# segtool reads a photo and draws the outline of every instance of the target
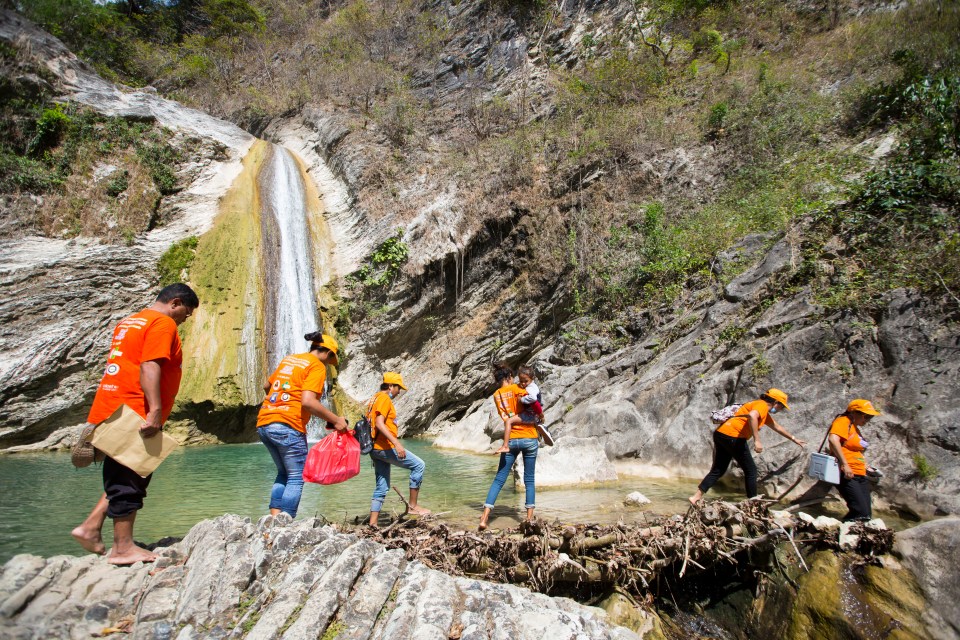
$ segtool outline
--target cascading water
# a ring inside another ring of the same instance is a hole
[[[288,150],[272,144],[270,152],[259,175],[259,190],[261,197],[262,246],[265,277],[266,362],[268,373],[272,371],[286,355],[305,352],[307,345],[302,336],[321,327],[316,301],[316,290],[314,286],[312,253],[306,196],[306,186],[299,166]],[[311,439],[318,439],[323,429],[312,419],[307,431]]]

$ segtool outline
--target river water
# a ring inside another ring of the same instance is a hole
[[[181,537],[197,522],[231,512],[256,519],[267,513],[269,493],[276,469],[264,446],[257,444],[181,448],[174,452],[153,476],[144,508],[138,515],[135,530],[138,541],[151,542],[168,536]],[[100,468],[73,469],[67,453],[0,455],[0,564],[19,552],[46,556],[83,553],[68,534],[84,518],[102,491]],[[632,520],[643,517],[640,509],[621,506],[625,494],[638,490],[654,501],[647,507],[660,514],[685,512],[685,499],[697,481],[628,479],[609,484],[537,490],[538,516],[570,522]],[[475,527],[481,505],[497,467],[498,457],[437,449],[424,440],[404,440],[405,445],[425,460],[427,467],[420,502],[456,526]],[[359,475],[344,483],[330,486],[307,484],[297,518],[322,516],[333,522],[353,521],[356,516],[366,517],[374,482],[372,464],[365,458]],[[522,516],[523,496],[509,481],[499,497],[492,524],[496,527],[510,527]],[[407,471],[395,469],[391,483],[407,496]],[[404,510],[400,500],[392,490],[384,507],[384,515]],[[110,521],[103,530],[109,545]]]

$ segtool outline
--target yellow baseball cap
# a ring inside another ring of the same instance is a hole
[[[868,415],[875,416],[881,414],[875,408],[870,401],[863,399],[853,399],[848,405],[847,410],[848,412],[855,411]]]
[[[395,372],[385,372],[383,375],[383,384],[394,384],[400,386],[402,389],[407,390],[407,388],[404,383],[400,374]]]
[[[765,395],[783,405],[785,409],[789,409],[787,402],[788,398],[787,394],[781,390],[774,388],[769,388]]]

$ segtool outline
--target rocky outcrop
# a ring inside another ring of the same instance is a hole
[[[960,637],[960,574],[957,570],[954,559],[960,556],[960,518],[953,517],[922,524],[897,535],[894,552],[904,566],[915,575],[928,605],[923,608],[923,620],[930,632],[930,636],[938,640],[952,640]]]
[[[640,636],[608,622],[603,611],[562,598],[552,598],[517,587],[446,576],[416,561],[407,561],[402,553],[342,532],[315,519],[293,522],[286,516],[266,517],[254,524],[247,519],[229,515],[197,524],[181,542],[155,550],[160,557],[155,564],[118,569],[97,556],[40,558],[23,555],[11,559],[0,572],[0,634],[5,638],[84,638],[117,630],[143,640],[243,637],[248,639],[285,638],[464,638],[509,637],[535,640],[564,637],[626,640]]]

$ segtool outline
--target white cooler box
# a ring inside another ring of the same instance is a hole
[[[840,470],[836,459],[833,455],[812,452],[807,473],[808,476],[817,480],[824,481],[833,484],[839,484],[840,480]]]

